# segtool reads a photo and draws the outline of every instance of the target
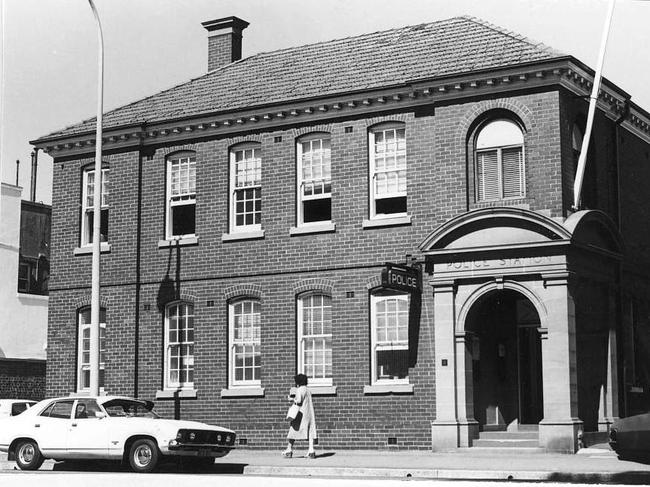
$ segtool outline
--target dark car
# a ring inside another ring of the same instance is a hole
[[[650,462],[650,413],[642,414],[618,419],[610,429],[610,435],[609,446],[617,453],[619,460],[624,460],[637,461],[645,463]]]

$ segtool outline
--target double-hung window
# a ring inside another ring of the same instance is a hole
[[[331,300],[330,296],[315,293],[300,296],[298,300],[298,370],[309,378],[309,383],[315,385],[332,385],[332,321]]]
[[[408,339],[409,301],[408,294],[401,294],[388,291],[371,295],[371,340],[372,352],[371,356],[372,378],[373,384],[390,383],[408,383],[408,376],[409,346]]]
[[[180,302],[171,304],[166,307],[165,324],[165,388],[170,389],[193,389],[194,375],[194,311],[193,304]]]
[[[231,189],[230,232],[236,232],[261,231],[261,150],[258,144],[244,144],[231,149],[230,156],[231,173],[230,184]]]
[[[392,123],[390,124],[383,124],[373,128],[369,133],[370,165],[370,218],[407,216],[407,177],[405,128],[403,123]]]
[[[167,158],[167,212],[166,237],[170,239],[191,236],[195,236],[196,204],[196,158],[194,152],[185,152],[172,155]]]
[[[520,198],[525,196],[525,172],[524,167],[523,134],[519,126],[510,120],[502,119],[491,121],[482,127],[476,138],[475,162],[476,166],[476,195],[477,201],[486,201],[513,198]]]
[[[77,362],[78,366],[77,375],[77,387],[78,391],[86,391],[90,389],[90,342],[91,320],[91,308],[87,307],[78,312],[78,339]],[[100,349],[99,384],[100,388],[104,388],[105,353],[106,353],[105,333],[106,323],[106,313],[104,308],[100,308]]]
[[[320,222],[331,222],[331,160],[330,137],[328,133],[309,134],[299,139],[297,145],[298,173],[298,225]]]
[[[94,205],[95,181],[95,169],[88,169],[83,172],[82,197],[81,246],[92,245],[93,241]],[[109,199],[109,169],[104,167],[101,171],[101,209],[100,232],[100,242],[108,242]]]
[[[230,318],[229,334],[230,356],[230,384],[235,387],[240,386],[261,386],[261,305],[258,300],[244,299],[229,304]]]

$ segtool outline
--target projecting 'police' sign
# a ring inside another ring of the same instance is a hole
[[[420,272],[416,268],[395,264],[387,263],[385,268],[382,272],[382,285],[387,288],[410,292],[421,292],[421,287]]]

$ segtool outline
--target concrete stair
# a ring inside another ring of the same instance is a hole
[[[514,428],[504,431],[498,431],[488,428],[488,431],[480,431],[478,439],[473,440],[472,445],[472,449],[483,449],[497,453],[497,450],[505,452],[532,453],[545,451],[539,447],[539,434],[537,425],[519,425]]]

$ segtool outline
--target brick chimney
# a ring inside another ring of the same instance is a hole
[[[242,32],[249,24],[249,23],[235,16],[231,16],[210,21],[202,22],[203,27],[208,31],[208,71],[212,71],[225,65],[241,59],[242,37]]]

